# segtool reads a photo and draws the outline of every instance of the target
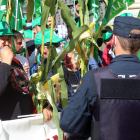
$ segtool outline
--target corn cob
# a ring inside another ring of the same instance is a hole
[[[54,84],[58,81],[59,77],[59,73],[54,75],[50,78],[53,80],[53,84]],[[45,90],[48,90],[49,88],[48,82],[47,81],[44,85]]]

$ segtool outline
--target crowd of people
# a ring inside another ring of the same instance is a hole
[[[61,112],[60,123],[60,127],[63,131],[72,134],[67,140],[85,140],[91,137],[92,139],[109,140],[126,140],[139,139],[140,137],[139,131],[140,127],[139,121],[140,115],[139,109],[140,107],[140,102],[139,85],[138,85],[140,77],[140,61],[138,57],[140,46],[140,19],[135,18],[128,14],[124,14],[115,18],[113,26],[106,26],[103,30],[101,34],[102,37],[97,41],[99,47],[103,42],[107,45],[104,51],[98,50],[99,58],[99,62],[97,62],[92,55],[90,58],[88,71],[81,80],[81,71],[74,59],[77,54],[75,49],[66,55],[61,62],[63,67],[65,81],[68,89],[68,106],[63,110],[60,101],[56,106],[59,112]],[[34,19],[30,26],[23,25],[24,27],[24,36],[19,32],[15,30],[11,30],[7,22],[3,21],[0,22],[0,61],[1,59],[0,68],[0,120],[8,120],[17,119],[17,116],[31,114],[33,113],[33,105],[32,98],[29,91],[29,77],[33,74],[37,72],[38,66],[41,66],[42,34],[40,20],[41,22],[41,17],[39,17]],[[52,42],[56,49],[58,56],[67,45],[68,39],[71,39],[72,30],[68,27],[64,25],[57,25],[54,21],[54,28]],[[51,30],[50,28],[52,17],[49,15],[44,35],[44,68],[47,63],[48,53],[48,47],[50,44],[50,34]],[[53,115],[53,111],[51,106],[48,102],[44,105],[43,112],[45,116],[45,121],[47,122],[51,120]],[[76,10],[74,17],[78,27],[80,26],[78,1],[76,0],[74,2]],[[29,58],[20,55],[21,52],[24,46],[23,39],[26,43]],[[54,75],[54,70],[53,67],[48,75],[47,79]],[[15,52],[12,51],[15,46]]]

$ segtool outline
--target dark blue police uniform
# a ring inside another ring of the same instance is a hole
[[[69,133],[76,135],[79,137],[85,137],[85,139],[89,137],[90,135],[91,119],[96,120],[94,121],[99,121],[99,116],[95,113],[97,109],[96,107],[96,103],[98,99],[97,90],[98,92],[98,85],[96,85],[95,77],[94,75],[94,71],[98,70],[103,72],[102,68],[103,69],[107,69],[105,67],[101,68],[87,72],[82,79],[82,83],[77,91],[73,96],[69,104],[62,112],[60,120],[60,126],[63,131]],[[115,57],[111,62],[111,64],[107,67],[111,76],[111,73],[115,77],[125,78],[129,78],[134,77],[140,73],[140,62],[137,56],[124,54],[125,55],[120,55]],[[129,38],[130,34],[129,33],[132,29],[136,29],[140,30],[140,20],[137,19],[132,17],[117,17],[114,23],[114,34],[122,36],[126,38]],[[136,35],[132,34],[131,37],[136,38],[140,38],[140,35]],[[107,78],[109,77],[103,76]],[[95,116],[92,115],[95,114]],[[120,134],[116,135],[117,136]]]

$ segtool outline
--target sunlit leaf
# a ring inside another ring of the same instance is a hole
[[[55,0],[46,0],[43,7],[41,18],[41,29],[42,33],[44,33],[46,26],[46,25],[48,18],[50,10],[54,1]]]
[[[52,0],[52,5],[50,9],[50,13],[52,17],[53,16],[55,15],[55,4],[56,0]]]
[[[50,79],[48,82],[50,90],[51,90],[52,96],[52,101],[53,107],[52,105],[53,109],[53,118],[57,127],[58,133],[58,140],[63,140],[63,131],[60,129],[59,124],[58,111],[55,104],[55,92],[53,84],[53,81]]]
[[[58,5],[61,10],[61,15],[64,21],[67,25],[69,27],[74,31],[78,28],[77,27],[75,20],[74,20],[70,10],[65,3],[60,0],[58,0]]]
[[[88,0],[85,1],[85,6],[84,19],[84,24],[89,25],[89,15],[88,4]]]
[[[32,19],[33,14],[34,10],[34,0],[30,0],[28,1],[27,10],[27,15],[26,13],[27,17],[27,22],[30,22]]]

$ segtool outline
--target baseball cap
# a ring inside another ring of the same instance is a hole
[[[129,16],[122,16],[124,17],[119,16],[117,17],[116,17],[114,21],[114,25],[113,34],[115,34],[125,38],[140,38],[140,34],[133,34],[129,32],[134,29],[140,30],[140,19]]]
[[[119,16],[132,16],[133,18],[133,14],[131,13],[124,13]]]
[[[50,39],[51,29],[45,29],[44,38],[44,43],[46,43],[50,42]],[[53,31],[53,34],[52,43],[59,43],[66,40],[63,39],[58,37],[56,33]],[[35,45],[39,45],[42,44],[42,31],[40,31],[37,35],[35,41]]]
[[[7,35],[11,35],[16,37],[16,35],[12,33],[8,24],[6,21],[2,21],[1,23],[0,21],[0,36]]]
[[[113,32],[113,25],[112,28],[109,26],[107,26],[103,29],[102,34],[103,41],[107,40],[112,36]]]
[[[25,38],[28,38],[33,39],[34,38],[34,34],[32,30],[25,30],[24,32]]]
[[[32,28],[33,28],[37,25],[41,26],[39,25],[41,25],[40,21],[41,23],[41,17],[37,17],[39,18],[35,18],[32,23]]]

